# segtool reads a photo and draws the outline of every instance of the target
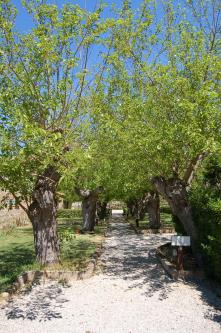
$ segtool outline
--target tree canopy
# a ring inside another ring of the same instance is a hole
[[[1,42],[0,59],[0,185],[10,191],[30,216],[38,211],[44,221],[46,205],[55,218],[57,191],[62,190],[69,196],[74,195],[74,189],[92,191],[102,189],[102,198],[117,198],[127,201],[134,198],[140,198],[146,192],[157,191],[167,199],[176,215],[183,221],[191,220],[191,214],[184,217],[181,202],[188,206],[186,191],[201,160],[210,154],[219,152],[221,143],[220,82],[221,65],[220,56],[220,26],[221,9],[219,1],[184,1],[180,2],[143,0],[137,10],[133,9],[130,1],[123,1],[121,8],[115,8],[112,17],[105,17],[102,3],[92,13],[76,5],[65,5],[61,8],[46,1],[22,1],[34,25],[30,31],[21,33],[16,28],[16,7],[8,0],[0,2],[0,38]],[[188,232],[195,234],[194,228],[187,226]],[[171,198],[179,187],[179,195]]]

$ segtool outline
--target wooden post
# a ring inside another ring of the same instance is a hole
[[[179,246],[177,250],[177,270],[183,270],[183,247],[181,246]]]

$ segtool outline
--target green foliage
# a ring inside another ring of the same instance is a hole
[[[57,213],[57,218],[72,219],[74,219],[79,217],[80,219],[82,216],[82,210],[80,209],[59,209]]]
[[[95,70],[99,77],[99,60],[102,64],[103,58],[97,59],[97,64],[93,69],[93,73],[88,67],[88,60],[90,49],[93,45],[102,43],[100,37],[108,29],[108,25],[101,19],[102,5],[92,13],[85,10],[76,5],[66,4],[61,8],[46,1],[22,1],[23,5],[27,10],[30,18],[34,23],[33,27],[27,32],[19,33],[16,28],[16,8],[8,1],[0,1],[0,39],[1,43],[0,62],[0,152],[0,185],[15,195],[19,201],[30,202],[35,181],[49,165],[54,167],[61,173],[61,184],[71,174],[73,178],[79,167],[85,153],[81,139],[83,137],[84,125],[82,120],[86,113],[84,103],[90,92],[90,87]]]
[[[200,239],[203,251],[205,255],[207,266],[207,270],[209,275],[216,278],[217,280],[221,282],[221,268],[220,264],[221,260],[221,195],[220,178],[215,177],[220,173],[220,156],[214,155],[205,163],[203,171],[199,175],[192,188],[190,195],[191,202],[193,207],[194,219],[198,227]]]
[[[102,185],[104,189],[100,200],[120,199],[125,201],[142,197],[143,193],[152,189],[152,178],[157,175],[167,178],[177,176],[184,181],[187,171],[196,157],[203,153],[213,153],[219,151],[221,142],[220,83],[221,76],[219,8],[216,1],[182,1],[182,6],[178,6],[169,1],[160,6],[158,1],[144,0],[136,11],[132,9],[130,1],[124,1],[121,9],[115,9],[113,18],[102,19],[102,5],[92,13],[75,5],[65,5],[61,8],[46,1],[22,1],[34,23],[33,29],[25,33],[17,33],[16,28],[16,8],[5,0],[0,2],[0,37],[1,41],[0,64],[0,186],[10,191],[20,202],[30,203],[36,178],[40,176],[49,165],[55,167],[61,174],[59,188],[66,199],[73,199],[74,187],[93,190]],[[209,190],[210,182],[220,177],[220,170],[214,175],[208,167],[207,181],[209,185],[193,191],[191,199],[198,211],[204,208],[218,214],[220,205],[214,192]],[[91,68],[89,59],[94,45],[99,45],[101,56]],[[203,244],[211,246],[214,253],[216,244],[214,230],[204,228],[212,238],[203,239]],[[74,213],[58,213],[71,219]]]
[[[59,239],[63,245],[63,243],[66,243],[72,241],[75,237],[76,239],[76,237],[73,232],[74,231],[70,231],[69,229],[65,230],[62,230],[59,234]]]
[[[174,177],[174,170],[179,178],[183,179],[187,170],[196,156],[204,152],[214,152],[220,148],[220,125],[221,121],[220,106],[220,76],[221,62],[217,46],[220,42],[220,36],[218,32],[212,38],[213,26],[219,12],[214,5],[214,18],[205,16],[212,8],[212,3],[202,1],[199,5],[202,15],[201,20],[204,26],[208,24],[207,29],[199,29],[194,10],[188,1],[183,1],[183,7],[173,6],[171,1],[165,5],[161,20],[156,12],[157,4],[153,1],[144,1],[137,12],[127,5],[120,14],[116,24],[112,30],[113,41],[111,51],[107,60],[108,74],[100,81],[99,90],[95,90],[90,102],[91,116],[94,131],[91,138],[96,143],[95,150],[99,152],[100,159],[90,159],[104,172],[99,172],[100,182],[104,185],[111,197],[122,198],[126,201],[131,198],[140,198],[145,191],[152,190],[151,179],[157,175],[167,178]]]

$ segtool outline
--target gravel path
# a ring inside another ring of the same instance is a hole
[[[160,333],[171,332],[186,333],[193,332],[200,333],[221,332],[221,299],[217,299],[206,287],[198,283],[190,284],[171,281],[164,273],[155,256],[155,248],[169,239],[167,235],[154,235],[148,236],[136,235],[120,217],[114,217],[111,225],[111,229],[105,244],[105,251],[101,258],[105,268],[104,272],[97,275],[87,280],[74,282],[70,287],[64,287],[54,282],[35,286],[30,290],[16,298],[0,311],[0,333],[11,333],[99,333]]]

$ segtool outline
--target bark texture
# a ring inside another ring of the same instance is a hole
[[[128,217],[129,215],[134,216],[135,205],[134,200],[131,200],[127,202],[128,213]]]
[[[97,195],[93,194],[92,194],[87,197],[84,198],[82,202],[83,221],[83,231],[93,231],[96,221],[96,211]]]
[[[103,218],[107,217],[107,203],[106,201],[100,202],[102,201],[98,201],[97,204],[97,214],[100,220],[101,219],[105,219]]]
[[[153,192],[148,192],[143,195],[141,199],[137,200],[134,200],[127,203],[127,206],[131,215],[135,218],[137,222],[145,218],[145,213],[147,212],[149,217],[150,223],[150,228],[156,229],[160,228],[161,225],[160,220],[160,201],[159,196],[157,192],[151,191]]]
[[[143,197],[135,202],[135,216],[138,221],[141,220],[143,220],[145,216],[146,210],[146,203],[145,196],[143,196]]]
[[[98,198],[99,193],[101,193],[101,189],[99,188],[95,190],[81,190],[77,188],[75,190],[78,195],[82,198],[82,206],[83,222],[83,226],[82,230],[88,232],[93,231],[96,223],[96,209]]]
[[[149,225],[151,229],[156,229],[160,228],[161,224],[160,219],[160,201],[159,194],[156,192],[148,192],[148,193],[146,196],[146,205],[150,223]]]
[[[186,184],[181,180],[177,178],[172,178],[167,180],[162,177],[156,177],[153,179],[153,183],[156,189],[165,199],[169,204],[173,214],[178,217],[188,235],[191,236],[191,246],[194,254],[197,260],[199,265],[202,266],[202,258],[198,246],[198,235],[196,227],[193,220],[192,211],[191,206],[188,200],[186,188]]]
[[[57,232],[57,223],[56,219],[57,205],[55,192],[60,176],[53,166],[49,166],[42,175],[38,177],[33,192],[33,200],[28,209],[28,215],[31,221],[33,228],[35,249],[37,261],[44,265],[49,264],[53,264],[59,262],[60,253],[59,242]]]

